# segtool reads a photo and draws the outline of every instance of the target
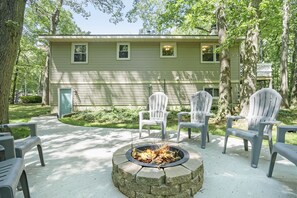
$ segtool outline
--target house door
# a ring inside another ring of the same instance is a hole
[[[63,117],[63,116],[72,112],[72,90],[69,88],[66,89],[62,88],[64,89],[59,89],[59,117]]]

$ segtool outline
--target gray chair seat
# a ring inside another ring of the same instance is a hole
[[[199,128],[204,126],[204,123],[197,123],[185,122],[181,122],[179,123],[180,127],[189,128]]]
[[[18,157],[22,157],[26,154],[25,153],[29,151],[37,145],[41,145],[41,141],[40,137],[36,136],[32,136],[22,139],[15,140],[15,144],[16,156]]]
[[[292,145],[279,142],[275,143],[274,146],[273,151],[276,152],[281,155],[286,157],[286,158],[292,162],[297,166],[297,147],[296,145]]]
[[[257,137],[258,131],[248,130],[248,133],[247,130],[238,129],[234,128],[228,128],[226,131],[230,134],[234,136],[241,137],[239,138],[253,139],[256,135]]]
[[[286,158],[297,166],[297,146],[285,143],[285,136],[286,132],[291,131],[297,131],[297,124],[296,126],[292,125],[287,125],[283,126],[278,126],[277,133],[277,138],[276,142],[273,147],[270,163],[270,164],[267,176],[270,177],[272,176],[273,171],[277,155],[278,154],[279,154]]]

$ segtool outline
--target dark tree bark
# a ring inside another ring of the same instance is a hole
[[[220,56],[220,77],[219,92],[218,111],[216,119],[218,122],[225,118],[226,116],[231,114],[232,107],[231,86],[230,55],[229,48],[224,47],[221,51]],[[218,29],[219,43],[221,46],[225,44],[227,37],[227,27],[224,9],[224,5],[222,3],[218,8],[216,12],[217,21],[218,25]]]
[[[16,67],[13,79],[13,85],[11,93],[11,99],[10,104],[15,104],[15,97],[16,89],[18,74],[18,68],[17,66],[19,61],[19,57],[21,52],[20,48],[18,51],[16,63]]]
[[[297,28],[295,25],[294,30],[294,49],[292,61],[293,63],[291,75],[292,76],[291,81],[291,104],[295,106],[297,106]]]
[[[255,16],[251,16],[256,22],[252,23],[248,28],[245,39],[244,44],[243,66],[242,71],[242,83],[240,91],[240,103],[241,115],[246,116],[248,112],[249,104],[249,99],[252,94],[255,93],[256,89],[257,77],[257,68],[259,49],[259,25],[257,20],[259,17],[259,5],[261,2],[261,0],[252,0],[254,1],[250,2],[249,7],[255,10],[254,15]]]
[[[21,37],[23,25],[24,15],[26,0],[1,0],[0,3],[0,123],[9,123],[9,99],[11,83],[12,74],[16,59]]]
[[[289,8],[290,10],[289,0],[284,0],[283,7],[283,25],[282,42],[280,66],[280,93],[282,97],[282,107],[283,105],[286,109],[287,108],[289,107],[288,96],[288,52],[289,32]]]

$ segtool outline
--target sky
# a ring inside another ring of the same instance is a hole
[[[106,14],[94,9],[92,6],[88,6],[86,10],[91,12],[91,16],[87,19],[83,18],[82,16],[74,13],[73,14],[74,21],[75,21],[79,28],[84,31],[90,31],[92,35],[93,34],[138,34],[140,29],[142,28],[142,22],[138,20],[136,23],[128,23],[126,18],[124,18],[124,21],[119,23],[115,25],[115,24],[109,22],[110,16],[111,15]],[[124,4],[125,4],[124,15],[132,6],[132,0],[123,0]]]

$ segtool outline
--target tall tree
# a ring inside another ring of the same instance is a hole
[[[294,45],[292,61],[293,62],[291,74],[291,88],[291,103],[293,106],[297,106],[297,27],[295,24],[294,28],[293,33],[294,31]]]
[[[284,0],[283,5],[283,25],[282,42],[280,68],[280,93],[283,99],[282,101],[282,105],[287,108],[289,107],[288,94],[288,54],[289,30],[289,16],[290,4],[289,0]]]
[[[19,46],[22,32],[26,0],[1,0],[0,3],[0,123],[9,123],[9,111],[8,113],[9,105],[9,100],[11,81],[13,70],[16,60],[17,53]]]
[[[232,108],[231,86],[231,76],[230,59],[230,55],[229,46],[225,47],[222,47],[222,49],[220,55],[220,77],[219,92],[218,111],[216,119],[219,121],[226,117],[227,115],[231,114]],[[226,46],[227,42],[227,25],[225,11],[225,6],[223,2],[219,2],[216,12],[217,24],[218,28],[219,44],[222,46]]]
[[[262,0],[253,0],[249,3],[248,8],[249,12],[247,18],[248,23],[248,27],[246,33],[246,37],[244,43],[243,65],[242,72],[242,83],[240,91],[240,107],[242,115],[246,115],[248,110],[250,96],[256,91],[257,75],[257,67],[259,51],[259,14],[259,6]]]

